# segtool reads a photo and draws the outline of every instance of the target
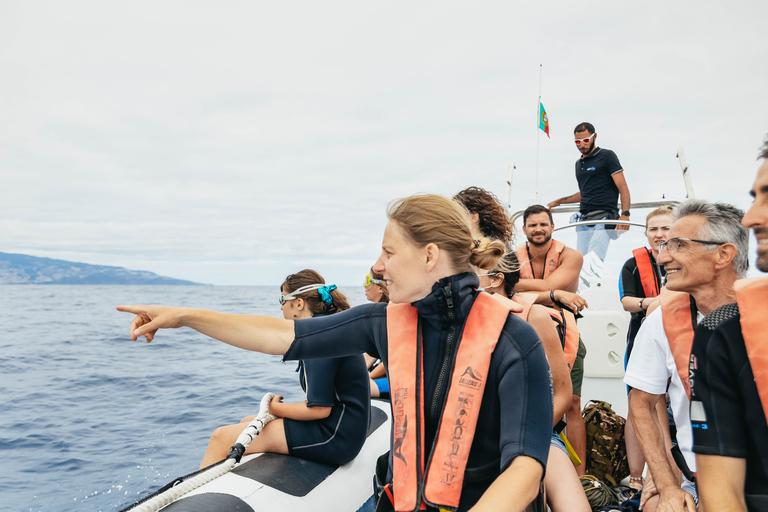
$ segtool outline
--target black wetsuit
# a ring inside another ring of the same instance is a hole
[[[301,361],[298,369],[301,386],[306,393],[308,406],[332,407],[330,415],[323,419],[307,421],[284,419],[284,428],[287,444],[291,455],[328,464],[342,465],[354,459],[364,444],[370,420],[370,394],[369,379],[363,355],[352,356]]]
[[[768,510],[768,427],[741,332],[740,317],[737,304],[728,304],[707,315],[696,330],[693,347],[690,380],[692,392],[691,401],[691,422],[693,429],[693,451],[698,454],[732,457],[746,460],[745,496],[748,510],[754,512]]]
[[[491,359],[488,376],[467,468],[498,464],[498,471],[479,481],[465,482],[459,507],[460,512],[473,506],[499,473],[519,455],[531,456],[545,468],[550,444],[552,417],[552,392],[547,361],[543,347],[532,327],[519,318],[510,314]],[[425,401],[425,445],[432,446],[439,419],[439,406],[434,415],[432,405],[444,403],[447,387],[436,389],[443,360],[452,355],[445,353],[446,339],[451,331],[458,337],[474,301],[479,278],[471,272],[446,278],[435,284],[430,295],[412,304],[418,309],[423,338]],[[388,364],[386,304],[365,304],[331,316],[295,321],[295,339],[284,359],[308,359],[314,357],[335,357],[366,352]]]

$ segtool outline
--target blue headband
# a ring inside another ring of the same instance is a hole
[[[318,293],[326,306],[330,307],[333,303],[333,299],[330,292],[337,289],[336,285],[334,283],[333,285],[329,285],[318,288]]]

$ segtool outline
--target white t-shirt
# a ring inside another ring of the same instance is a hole
[[[669,393],[670,404],[677,430],[677,442],[691,472],[696,472],[695,457],[692,451],[692,429],[690,419],[690,403],[678,373],[663,325],[661,308],[657,308],[643,323],[636,336],[624,379],[625,384],[650,394],[662,394]],[[667,392],[667,382],[671,377],[671,381]]]

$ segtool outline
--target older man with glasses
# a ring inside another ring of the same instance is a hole
[[[768,276],[736,282],[737,307],[733,305],[717,324],[701,325],[696,332],[693,347],[691,378],[691,418],[697,467],[697,478],[702,507],[708,510],[746,511],[753,512],[768,510],[768,424],[765,419],[768,408],[768,335],[765,330],[766,304],[768,300]],[[768,137],[759,156],[764,161],[758,172],[751,191],[754,202],[743,219],[743,225],[753,230],[757,240],[757,268],[768,273]]]
[[[584,122],[576,126],[574,133],[576,148],[581,154],[575,165],[575,172],[580,192],[549,202],[548,208],[570,203],[579,203],[580,213],[576,216],[576,220],[629,220],[630,194],[619,159],[613,151],[596,146],[597,135],[593,124]],[[605,223],[589,226],[577,226],[577,250],[585,255],[593,251],[601,260],[605,260],[610,239],[616,237],[616,232],[608,229]],[[615,229],[619,231],[628,229],[628,225],[617,225]],[[617,208],[619,195],[621,199],[621,213]]]
[[[666,285],[660,296],[660,310],[649,314],[636,336],[634,349],[623,381],[633,388],[629,400],[629,414],[651,473],[644,486],[641,507],[644,511],[665,510],[695,510],[697,492],[693,481],[696,465],[692,450],[693,442],[690,415],[690,390],[689,367],[695,328],[700,320],[705,323],[716,322],[730,311],[736,301],[734,283],[745,276],[748,266],[748,232],[741,224],[743,212],[730,205],[689,199],[673,211],[674,222],[666,242],[660,243],[658,261],[666,269]],[[660,423],[654,409],[657,402],[664,399],[667,391],[677,430],[677,447],[671,450],[665,450]]]

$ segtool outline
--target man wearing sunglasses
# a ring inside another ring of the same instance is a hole
[[[580,213],[576,216],[576,220],[597,220],[616,219],[628,222],[630,213],[630,194],[619,159],[613,151],[597,147],[596,143],[597,135],[592,124],[584,122],[576,126],[574,133],[576,148],[581,154],[575,165],[575,172],[580,192],[549,202],[548,208],[571,203],[580,203]],[[593,251],[601,260],[605,260],[610,239],[617,236],[616,231],[628,230],[627,225],[615,225],[615,231],[606,229],[606,223],[597,225],[577,227],[577,250],[585,255]],[[621,199],[621,215],[617,207],[619,195]]]
[[[731,311],[732,315],[707,329],[701,326],[696,331],[692,356],[694,369],[691,374],[692,388],[691,417],[701,503],[706,510],[753,511],[768,511],[768,425],[765,420],[768,409],[768,336],[765,332],[765,315],[768,298],[768,276],[737,282],[736,291],[738,308]],[[751,190],[754,202],[742,221],[744,227],[752,229],[757,239],[757,267],[763,272],[768,272],[768,136],[759,156],[763,161]]]
[[[748,268],[748,232],[741,224],[744,212],[730,205],[690,199],[678,205],[673,212],[674,221],[666,241],[659,244],[658,262],[666,269],[666,285],[660,296],[660,310],[650,314],[639,329],[623,382],[633,388],[629,396],[629,414],[652,477],[646,480],[641,503],[641,510],[695,510],[697,493],[694,478],[696,463],[692,451],[693,439],[690,408],[691,400],[690,383],[696,379],[695,363],[691,363],[691,349],[694,337],[694,329],[715,324],[730,315],[736,301],[734,283],[745,275]],[[677,448],[665,450],[660,423],[655,412],[657,402],[662,399],[669,393],[670,404],[677,430]]]

